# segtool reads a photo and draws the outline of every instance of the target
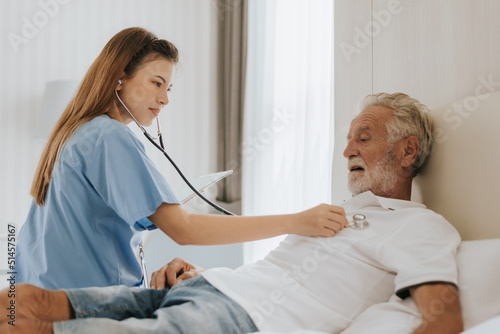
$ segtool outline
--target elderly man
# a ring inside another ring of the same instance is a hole
[[[432,146],[431,121],[425,106],[403,93],[367,96],[361,113],[352,121],[344,154],[348,161],[349,188],[354,197],[341,204],[343,214],[338,221],[340,231],[332,238],[315,238],[290,235],[262,261],[233,270],[222,268],[208,269],[195,278],[182,281],[171,288],[162,290],[119,287],[49,291],[26,285],[17,287],[17,323],[28,332],[87,333],[246,333],[259,330],[284,332],[300,329],[339,333],[349,326],[354,319],[369,307],[395,299],[412,298],[420,311],[422,320],[410,328],[415,333],[460,333],[463,327],[457,288],[457,271],[455,257],[460,240],[458,233],[443,217],[410,200],[412,179],[424,165]],[[179,264],[182,268],[178,274],[193,267],[178,260],[154,275],[152,286],[162,288],[165,280],[165,273]],[[5,290],[2,295],[2,307],[9,306]],[[2,316],[2,332],[11,328]]]

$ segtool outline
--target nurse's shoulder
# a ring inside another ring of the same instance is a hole
[[[80,126],[64,145],[59,158],[62,162],[73,166],[82,164],[86,165],[90,161],[94,161],[97,156],[101,155],[102,151],[114,150],[124,152],[133,152],[136,150],[144,151],[144,145],[130,129],[129,127],[111,118],[104,114],[96,117]]]

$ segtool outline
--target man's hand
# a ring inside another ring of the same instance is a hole
[[[166,288],[168,283],[168,287],[172,287],[176,284],[184,280],[198,276],[204,269],[191,264],[179,258],[176,258],[170,262],[157,271],[153,272],[151,278],[150,287],[153,289],[162,289]]]
[[[463,322],[458,293],[457,289],[454,286],[446,284],[426,284],[410,289],[410,292],[423,317],[423,323],[411,334],[450,334],[461,333],[463,330]]]

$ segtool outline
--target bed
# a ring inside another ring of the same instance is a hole
[[[497,146],[500,141],[500,91],[474,96],[462,101],[454,101],[448,105],[431,108],[435,123],[436,143],[429,161],[425,169],[414,181],[412,200],[422,202],[435,211],[441,214],[457,228],[463,240],[458,252],[459,290],[466,334],[491,334],[500,332],[500,241],[500,219],[496,214],[496,210],[500,203],[497,193],[500,189],[500,159]],[[373,306],[360,315],[342,334],[376,333],[397,334],[410,333],[420,322],[418,309],[410,298],[400,303],[386,303]],[[319,333],[313,331],[296,331],[295,334],[308,334]],[[346,175],[333,175],[333,183],[337,177],[343,179]],[[461,104],[463,108],[457,113],[457,104]],[[337,147],[342,147],[343,143],[336,143]]]

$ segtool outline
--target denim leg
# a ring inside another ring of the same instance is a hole
[[[113,287],[73,289],[64,290],[68,298],[74,309],[76,318],[87,318],[91,317],[106,318],[121,320],[131,317],[140,318],[148,318],[152,316],[168,293],[168,289],[162,290],[144,289],[139,287],[111,286]]]
[[[171,289],[163,291],[163,298],[159,290],[147,290],[139,288],[101,289],[94,291],[88,289],[68,291],[68,296],[75,309],[76,316],[86,318],[54,323],[54,333],[124,333],[215,333],[248,333],[258,331],[247,314],[240,306],[217,290],[207,282],[201,276],[179,283]],[[101,291],[105,290],[104,299]],[[97,316],[107,318],[93,318]],[[151,293],[147,291],[157,291]]]

